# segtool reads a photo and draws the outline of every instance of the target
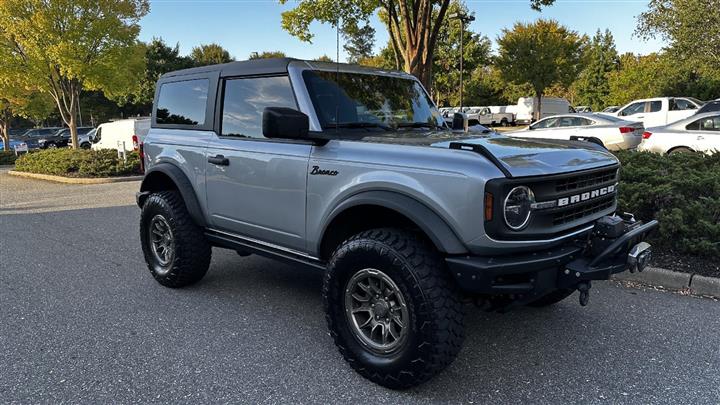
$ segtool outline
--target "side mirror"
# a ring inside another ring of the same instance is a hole
[[[262,123],[263,135],[268,138],[305,139],[308,137],[309,129],[309,117],[305,114],[294,109],[282,107],[266,107],[263,112]]]
[[[467,126],[466,125],[466,118],[465,114],[461,113],[455,113],[453,116],[452,125],[452,129],[455,130],[466,130]]]

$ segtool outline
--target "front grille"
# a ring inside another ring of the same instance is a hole
[[[594,173],[570,177],[556,181],[556,192],[561,193],[608,183],[617,179],[617,169],[612,169]]]
[[[607,196],[578,207],[571,207],[568,209],[554,214],[553,223],[555,225],[560,225],[584,218],[584,217],[598,213],[608,209],[612,207],[615,201],[615,194]]]

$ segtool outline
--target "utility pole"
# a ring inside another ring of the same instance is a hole
[[[475,20],[474,16],[465,14],[461,12],[453,13],[447,16],[452,19],[459,19],[461,28],[460,39],[460,111],[458,112],[462,113],[464,100],[463,88],[464,84],[463,75],[464,45],[464,34],[465,24],[469,23]]]

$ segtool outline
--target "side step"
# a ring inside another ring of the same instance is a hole
[[[321,270],[325,270],[327,265],[319,259],[303,253],[261,241],[221,231],[211,229],[207,229],[205,235],[212,245],[228,249],[245,251],[267,257],[293,264],[299,264]]]

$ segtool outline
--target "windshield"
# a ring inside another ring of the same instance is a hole
[[[396,130],[400,128],[445,128],[443,118],[418,82],[411,79],[378,75],[356,73],[317,71],[308,70],[302,73],[305,83],[323,129],[338,127],[351,128],[378,128],[386,130]]]

